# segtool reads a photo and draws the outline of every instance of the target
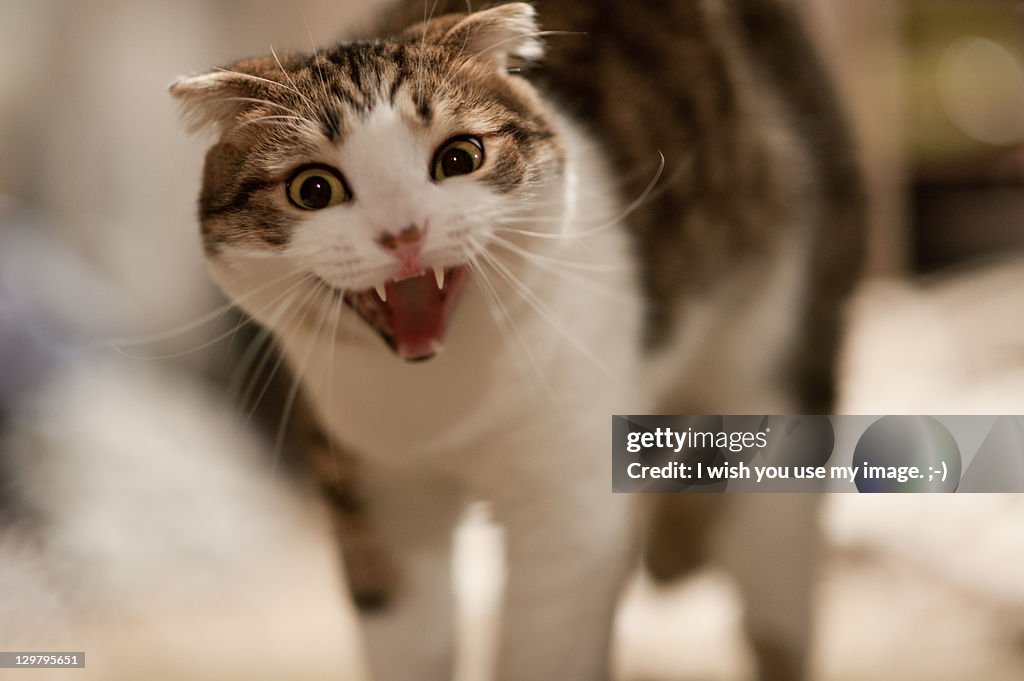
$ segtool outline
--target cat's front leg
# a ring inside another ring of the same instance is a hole
[[[634,558],[632,506],[628,497],[611,493],[605,449],[589,449],[574,462],[565,458],[566,446],[556,443],[533,453],[540,463],[528,476],[512,478],[504,490],[495,495],[495,515],[506,531],[507,578],[496,681],[603,681],[608,678],[609,643],[615,609],[623,581]],[[552,463],[545,472],[544,459]]]
[[[821,531],[819,526],[821,494],[735,494],[730,512],[725,519],[727,541],[723,541],[720,550],[725,567],[733,574],[745,604],[744,624],[755,654],[759,681],[802,681],[808,677],[808,660],[812,642],[815,568],[820,558]]]
[[[458,488],[448,482],[425,474],[386,472],[367,464],[365,474],[368,513],[372,514],[377,543],[387,554],[395,568],[394,586],[386,602],[363,612],[362,621],[373,681],[450,681],[453,671],[454,639],[454,599],[451,575],[451,555],[453,530],[463,508],[463,498]]]

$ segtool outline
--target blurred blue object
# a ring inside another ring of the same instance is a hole
[[[0,202],[0,405],[9,404],[21,392],[39,380],[71,354],[75,347],[108,334],[117,316],[118,296],[103,277],[67,245],[52,236],[42,215],[24,207]]]

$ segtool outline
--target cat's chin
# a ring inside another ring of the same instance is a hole
[[[468,272],[464,266],[445,268],[443,279],[429,270],[417,276],[387,282],[381,286],[361,291],[347,291],[342,299],[366,321],[399,357],[408,361],[426,361],[441,352],[451,313],[464,287]]]

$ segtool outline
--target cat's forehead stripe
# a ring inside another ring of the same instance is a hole
[[[429,72],[438,68],[436,63],[427,64],[421,59],[411,63],[406,45],[385,42],[344,44],[337,46],[311,62],[300,67],[293,76],[303,85],[309,99],[320,110],[316,116],[321,120],[324,133],[332,142],[339,142],[346,128],[342,119],[346,115],[365,116],[382,101],[394,106],[398,103],[399,95],[414,83],[414,112],[424,124],[429,124],[433,118],[435,105],[430,93],[437,86],[436,77]]]

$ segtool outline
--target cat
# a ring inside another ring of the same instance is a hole
[[[620,585],[636,560],[653,501],[655,518],[646,555],[655,575],[671,576],[704,544],[679,538],[681,523],[707,528],[716,498],[612,495],[609,415],[620,413],[819,413],[831,404],[842,301],[854,284],[863,236],[861,193],[856,163],[835,97],[793,7],[781,0],[641,2],[542,0],[471,11],[457,2],[404,2],[385,18],[376,37],[302,54],[271,54],[179,80],[170,87],[192,128],[217,135],[206,157],[199,208],[203,244],[212,274],[230,298],[273,334],[302,388],[290,400],[309,405],[309,455],[332,508],[353,593],[367,611],[364,623],[373,675],[379,681],[439,681],[452,677],[453,634],[449,566],[451,531],[469,500],[486,500],[506,533],[508,573],[496,675],[502,681],[607,679],[609,636]],[[739,580],[752,597],[747,619],[763,679],[800,679],[809,635],[809,559],[814,545],[814,496],[745,498],[758,509],[753,554]]]

